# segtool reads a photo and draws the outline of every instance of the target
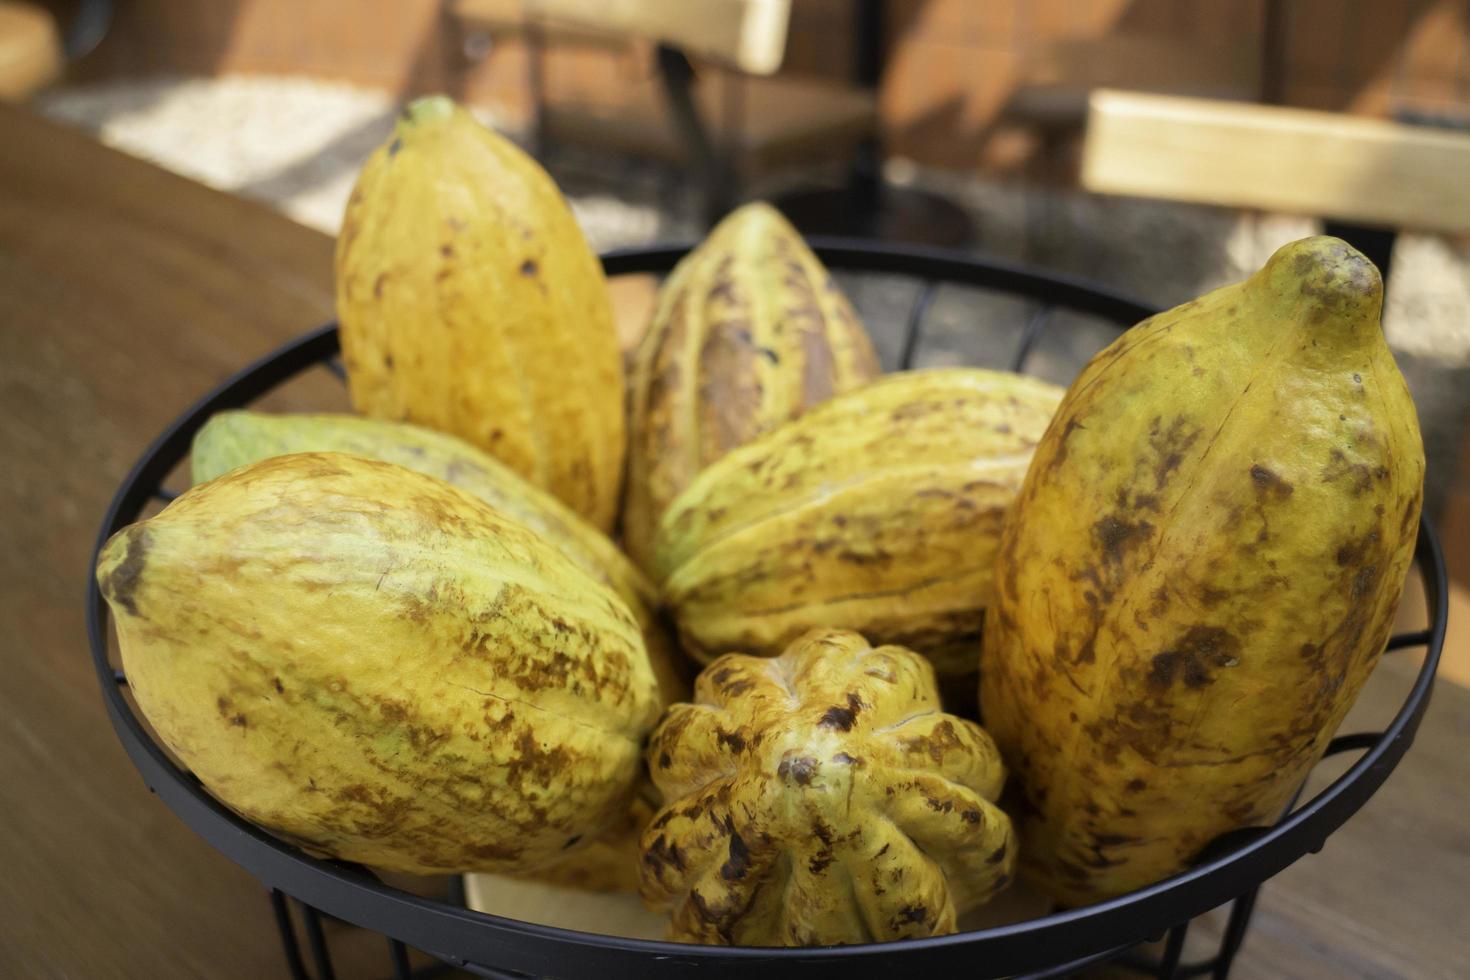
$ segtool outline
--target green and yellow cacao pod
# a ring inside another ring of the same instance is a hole
[[[639,781],[641,742],[658,715],[658,691],[637,624],[622,600],[543,539],[462,490],[397,466],[343,454],[299,454],[266,459],[189,490],[157,516],[119,531],[103,548],[95,574],[113,613],[130,690],[159,737],[221,801],[242,815],[315,853],[403,872],[528,871],[549,864],[623,819]]]
[[[238,467],[271,457],[303,452],[340,452],[379,460],[432,476],[465,490],[542,536],[623,600],[639,622],[665,704],[688,697],[689,674],[659,615],[657,590],[612,541],[549,494],[534,487],[504,464],[456,437],[417,426],[342,414],[300,414],[280,415],[241,410],[217,413],[197,432],[190,455],[194,482],[206,482]]]
[[[991,596],[1001,524],[1062,393],[1057,387],[1011,373],[965,368],[944,368],[896,374],[836,398],[725,456],[703,471],[665,513],[659,528],[655,558],[666,602],[675,617],[687,653],[703,659],[731,650],[772,657],[808,629],[820,626],[858,630],[872,642],[903,645],[931,657],[941,675],[973,674],[978,665],[981,629]]]
[[[661,290],[653,319],[638,348],[632,380],[628,487],[623,516],[624,545],[640,567],[651,568],[654,531],[661,513],[701,469],[728,452],[796,416],[816,403],[871,381],[880,369],[867,334],[840,288],[786,220],[768,204],[752,202],[724,219],[701,245],[680,262]]]

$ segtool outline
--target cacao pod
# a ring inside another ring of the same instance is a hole
[[[534,160],[442,95],[416,100],[400,116],[393,137],[367,160],[347,207],[336,251],[336,287],[342,349],[354,408],[368,416],[413,423],[452,433],[495,456],[535,485],[550,492],[605,533],[611,529],[618,507],[625,444],[624,389],[620,348],[603,271],[557,187]]]
[[[566,857],[542,868],[512,876],[524,880],[592,892],[637,892],[639,886],[640,836],[649,823],[655,809],[647,798],[654,794],[651,786],[644,783],[627,811],[600,835],[576,849]]]
[[[980,684],[983,718],[1024,789],[1023,866],[1059,902],[1076,905],[1127,892],[1180,870],[1216,836],[1242,826],[1275,822],[1322,752],[1383,651],[1409,566],[1421,505],[1424,457],[1414,406],[1380,329],[1381,283],[1373,264],[1338,239],[1318,237],[1285,246],[1253,277],[1146,320],[1095,357],[1073,384],[1036,455],[1000,550],[995,610],[987,625]]]
[[[228,411],[215,414],[197,433],[192,445],[191,464],[195,483],[206,482],[240,466],[274,456],[305,452],[341,452],[387,462],[439,478],[472,494],[542,536],[593,577],[615,591],[638,620],[665,704],[684,699],[690,690],[684,664],[657,612],[657,590],[611,541],[552,496],[537,489],[496,459],[455,437],[416,426],[341,414],[303,414],[277,415],[248,411]]]
[[[752,202],[724,219],[702,244],[681,261],[661,289],[654,316],[637,350],[632,380],[628,490],[623,513],[624,546],[641,567],[650,568],[653,535],[661,512],[702,468],[726,453],[833,395],[864,384],[879,375],[879,365],[863,327],[839,287],[797,233],[773,207]]]
[[[998,892],[1009,882],[1017,848],[1008,817],[993,804],[1005,779],[1004,767],[989,736],[975,723],[941,712],[932,666],[922,657],[897,647],[872,648],[855,632],[814,630],[774,659],[728,654],[711,664],[696,680],[694,701],[669,708],[650,740],[646,758],[654,781],[667,802],[643,834],[643,895],[652,907],[672,908],[672,938],[714,944],[801,946],[869,942],[955,932],[956,916]]]
[[[704,470],[664,514],[657,539],[656,566],[687,652],[703,659],[729,650],[771,656],[808,629],[819,626],[854,629],[876,643],[900,644],[930,656],[941,675],[973,674],[978,666],[981,628],[991,595],[1001,522],[1024,477],[1033,450],[1061,397],[1061,388],[1010,373],[966,368],[944,368],[896,374],[815,407],[800,418],[728,454]]]
[[[657,687],[636,623],[623,601],[541,538],[462,490],[396,466],[343,454],[299,454],[266,459],[189,490],[157,516],[119,531],[101,551],[96,576],[114,616],[130,690],[159,737],[226,806],[313,852],[403,872],[524,871],[548,865],[626,815],[640,772],[641,740],[657,718]]]

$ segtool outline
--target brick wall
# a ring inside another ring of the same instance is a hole
[[[937,167],[997,169],[1024,164],[1033,133],[1026,114],[1016,109],[1050,73],[1085,70],[1137,87],[1188,88],[1190,71],[1218,62],[1245,94],[1258,91],[1265,0],[888,0],[890,59],[881,95],[882,121],[888,150]],[[172,72],[298,73],[380,87],[404,96],[438,88],[495,105],[512,120],[528,119],[525,48],[516,37],[493,37],[483,58],[466,57],[464,36],[435,0],[129,0],[119,4],[114,32],[80,69],[82,77]],[[1281,0],[1286,14],[1286,52],[1280,71],[1285,101],[1291,105],[1387,116],[1406,110],[1470,120],[1470,0]],[[794,0],[785,70],[845,79],[851,75],[852,6],[848,0]],[[549,95],[614,101],[648,77],[647,51],[574,47],[554,50],[546,63]],[[1137,39],[1152,55],[1109,54],[1109,38]]]

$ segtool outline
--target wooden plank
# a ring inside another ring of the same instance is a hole
[[[1090,94],[1099,88],[1132,89],[1216,99],[1249,99],[1260,91],[1260,52],[1257,40],[1202,48],[1181,43],[1177,36],[1120,31],[1099,36],[1065,36],[1042,43],[1024,65],[1024,77],[1007,104],[1007,113],[1026,120],[1055,125],[1074,125],[1086,116]]]
[[[551,29],[591,30],[609,34],[675,44],[690,53],[715,58],[753,74],[773,74],[783,61],[792,0],[455,0],[450,9],[455,17],[494,28],[515,29],[530,19],[545,24]]]
[[[110,496],[130,465],[164,424],[237,367],[332,315],[331,240],[253,203],[215,192],[8,106],[0,106],[0,513],[0,620],[5,626],[0,648],[0,786],[4,787],[6,829],[0,838],[0,977],[143,976],[166,978],[281,975],[284,965],[263,887],[191,832],[150,794],[107,723],[81,626],[82,598],[94,536]]]
[[[535,12],[531,0],[450,0],[446,9],[447,15],[470,27],[488,32],[497,40],[534,34],[543,42],[550,44],[623,50],[633,42],[629,36],[610,32],[599,24],[564,20]]]
[[[805,159],[841,157],[842,147],[851,147],[874,128],[878,108],[871,92],[824,81],[783,75],[764,77],[719,72],[696,78],[693,96],[715,144],[726,148],[738,173],[748,177]],[[675,129],[664,93],[651,81],[626,86],[620,104],[548,98],[542,125],[554,140],[606,148],[618,152],[683,164],[689,151]],[[740,107],[737,113],[728,112],[732,91]]]
[[[1088,190],[1320,216],[1389,227],[1451,232],[1470,232],[1470,135],[1311,111],[1101,89],[1091,95],[1081,181]]]

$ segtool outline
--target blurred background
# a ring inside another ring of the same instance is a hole
[[[1457,583],[1470,583],[1470,466],[1465,427],[1470,398],[1470,0],[311,0],[0,0],[0,94],[191,178],[268,204],[302,223],[334,233],[360,162],[388,136],[397,107],[414,95],[445,90],[532,151],[554,173],[597,249],[697,235],[737,201],[771,198],[806,232],[876,236],[966,249],[1088,277],[1158,305],[1171,305],[1252,272],[1280,243],[1325,229],[1350,239],[1390,272],[1385,327],[1421,409],[1431,463],[1428,508],[1442,523]],[[991,323],[1018,324],[1026,314],[1013,300],[947,286],[932,307],[919,363],[990,362]],[[901,320],[912,296],[869,276],[847,284],[871,325]],[[1064,383],[1108,334],[1053,330],[1071,346],[1041,353],[1041,371]]]

